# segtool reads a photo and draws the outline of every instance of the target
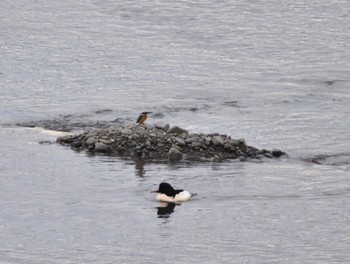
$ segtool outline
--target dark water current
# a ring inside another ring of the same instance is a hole
[[[295,1],[100,1],[35,1],[3,0],[0,11],[0,238],[0,263],[269,263],[350,263],[350,254],[350,2],[345,0]],[[235,138],[245,138],[248,144],[260,148],[278,148],[288,153],[290,159],[242,162],[234,161],[215,163],[182,162],[175,164],[164,162],[148,162],[79,153],[50,142],[63,133],[70,132],[77,133],[112,122],[133,122],[141,111],[154,111],[148,122],[162,121],[181,126],[193,132],[219,132]],[[198,194],[194,200],[177,206],[158,204],[150,192],[163,180],[181,188],[185,188]]]

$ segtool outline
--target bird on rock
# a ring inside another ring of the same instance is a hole
[[[144,124],[144,123],[148,117],[147,115],[153,112],[142,112],[138,118],[136,122],[136,123],[143,124]]]

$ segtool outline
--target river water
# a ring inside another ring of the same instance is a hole
[[[250,263],[350,263],[350,61],[350,2],[345,0],[255,1],[250,0],[196,1],[101,1],[97,0],[57,1],[35,1],[3,0],[0,12],[0,148],[0,235],[0,263]],[[62,132],[50,130],[66,123],[71,133],[78,133],[100,122],[119,120],[134,122],[141,111],[153,111],[148,123],[160,121],[183,127],[193,132],[219,132],[235,138],[245,138],[248,144],[260,148],[279,148],[289,154],[289,159],[242,162],[234,161],[215,163],[180,162],[174,165],[164,162],[145,162],[106,156],[93,156],[73,151],[53,143]],[[179,205],[162,208],[151,193],[161,181],[167,181],[180,188],[185,188],[198,194],[192,201]],[[34,128],[18,126],[22,122],[33,122],[39,125]],[[43,130],[42,121],[49,125]]]

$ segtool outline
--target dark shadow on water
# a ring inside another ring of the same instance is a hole
[[[161,203],[158,207],[154,208],[157,210],[157,218],[169,218],[170,216],[175,210],[174,210],[177,204],[173,203]]]
[[[327,155],[319,155],[303,158],[301,159],[304,161],[308,163],[312,163],[320,165],[335,165],[333,166],[340,165],[350,165],[350,153],[348,152],[344,153],[340,153]]]
[[[135,159],[135,171],[136,175],[140,177],[144,177],[145,175],[145,167],[144,169],[145,163],[146,163],[144,159]]]

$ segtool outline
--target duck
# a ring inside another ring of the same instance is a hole
[[[189,200],[194,196],[197,194],[181,189],[174,189],[170,184],[166,182],[163,182],[159,184],[159,186],[158,190],[152,191],[152,193],[158,193],[156,197],[156,200],[161,202],[174,203],[184,202]]]

